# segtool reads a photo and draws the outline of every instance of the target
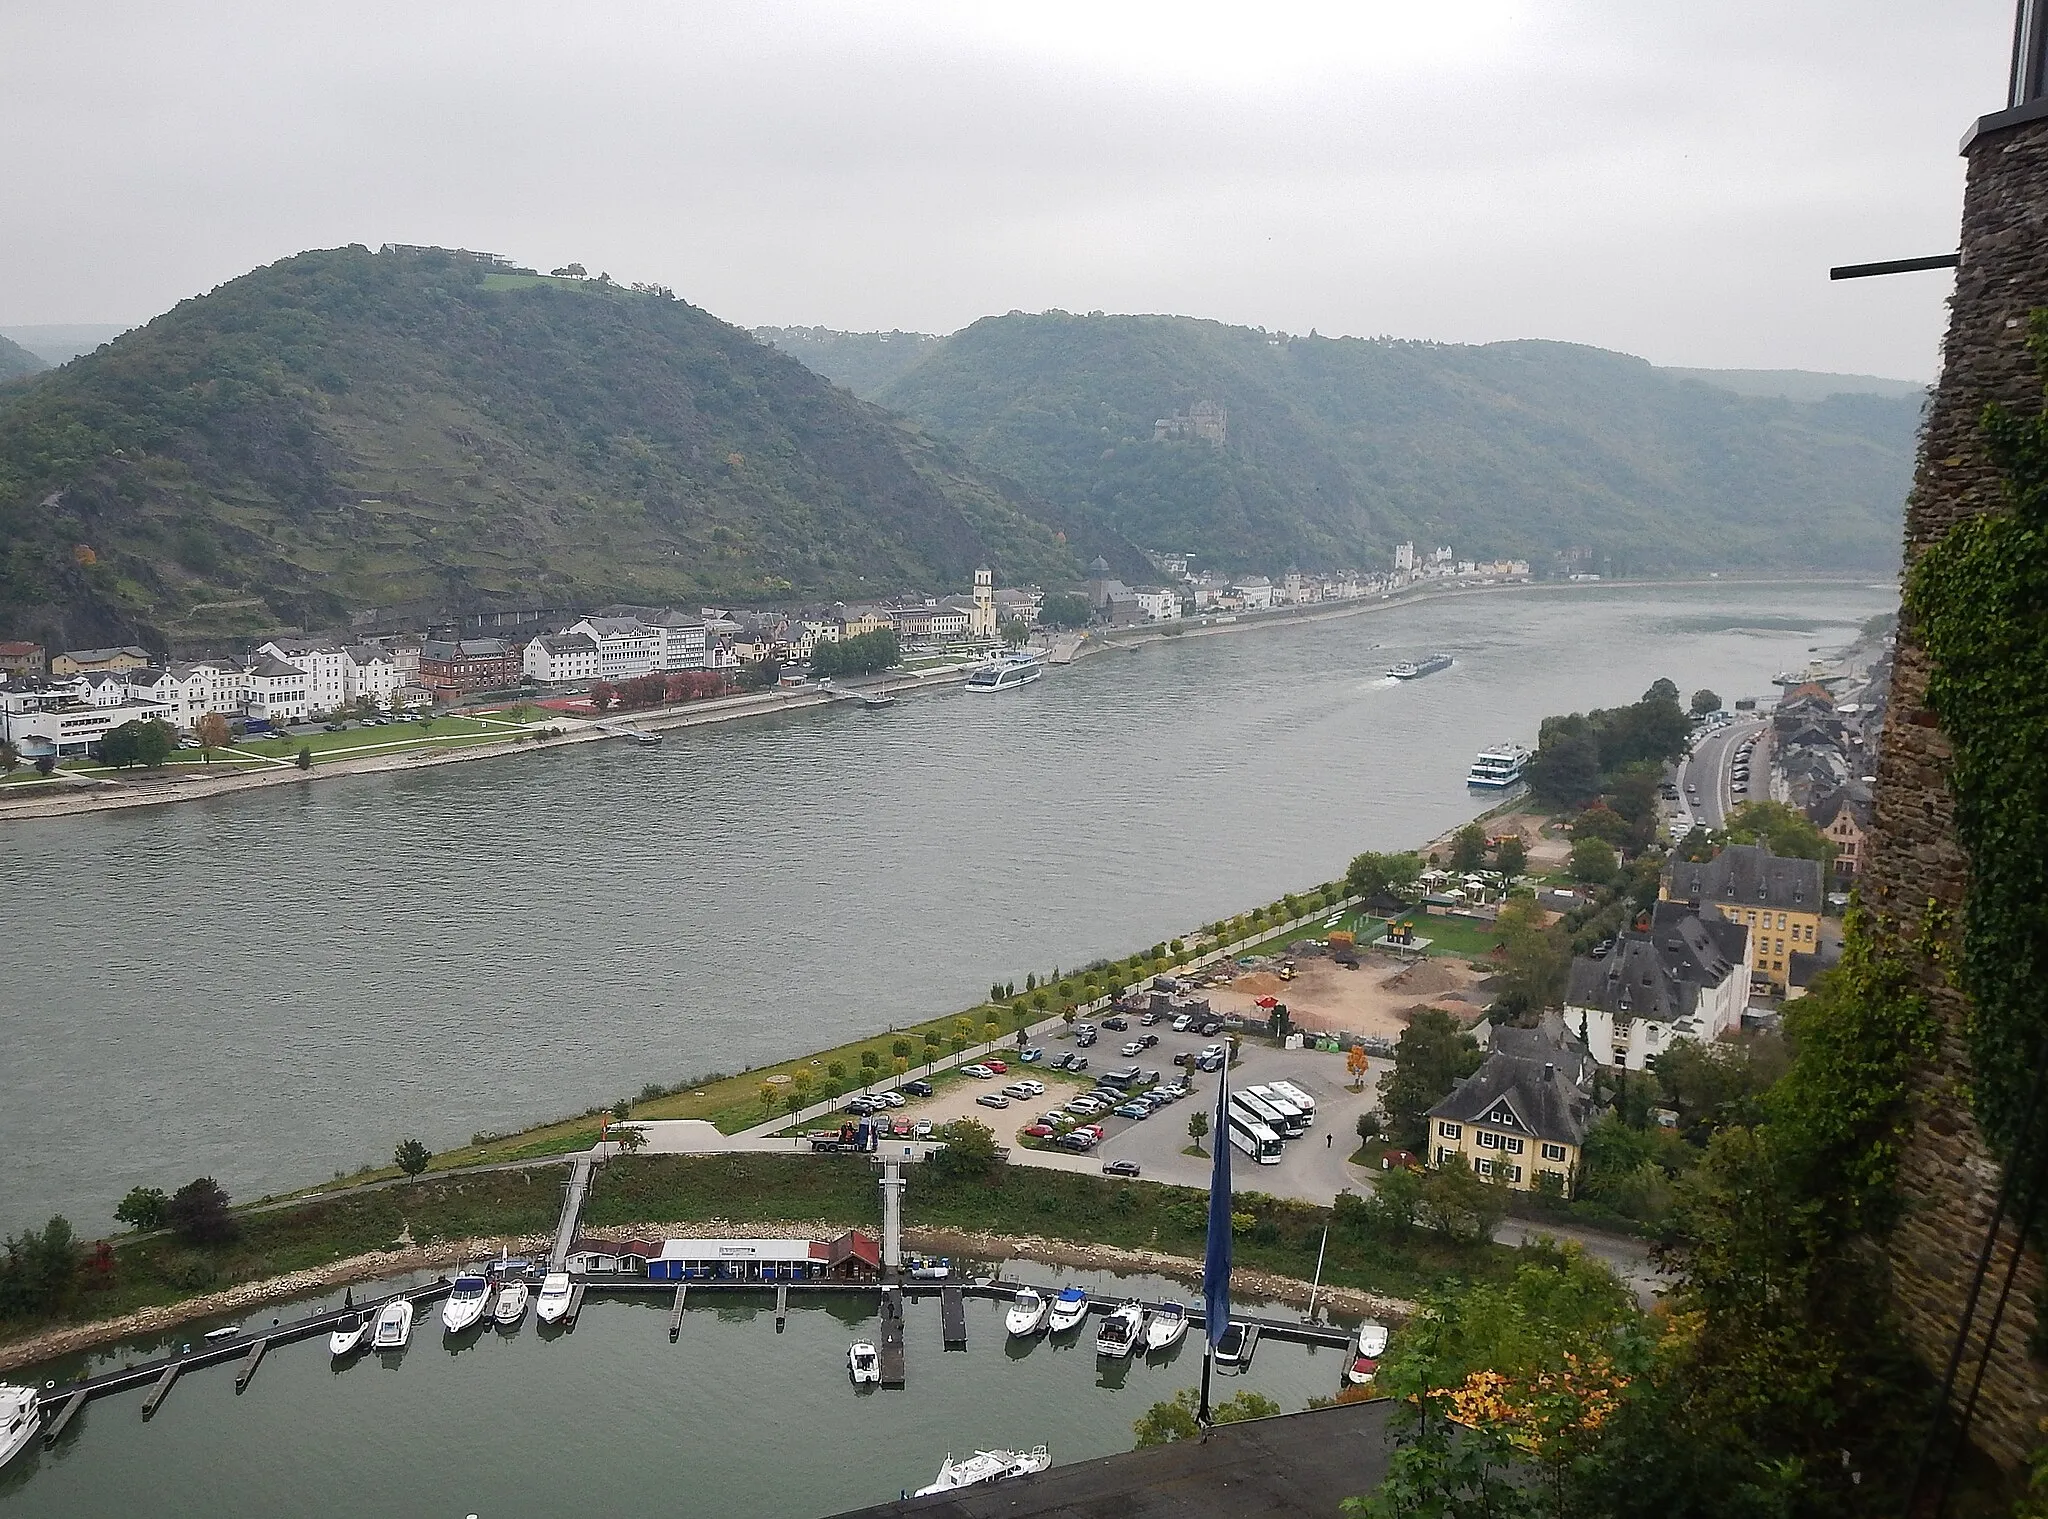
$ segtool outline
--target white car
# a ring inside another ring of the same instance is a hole
[[[1171,1030],[1177,1033],[1186,1032],[1192,1024],[1192,1015],[1184,1013],[1175,1017],[1170,1026]]]
[[[1065,1106],[1068,1113],[1088,1117],[1098,1115],[1105,1110],[1104,1106],[1092,1098],[1084,1096],[1073,1100]]]
[[[1016,1082],[1011,1090],[1017,1092],[1026,1097],[1035,1097],[1044,1095],[1047,1089],[1044,1084],[1034,1079],[1027,1078]]]
[[[963,1074],[975,1079],[993,1079],[996,1073],[985,1065],[977,1063],[962,1067]]]
[[[1120,1046],[1120,1055],[1126,1058],[1132,1057],[1142,1054],[1146,1047],[1141,1040],[1131,1040]]]
[[[877,1095],[875,1100],[893,1109],[905,1107],[907,1100],[902,1093],[895,1091],[886,1091]]]

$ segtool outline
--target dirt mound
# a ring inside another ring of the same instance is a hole
[[[1286,989],[1287,984],[1274,973],[1261,971],[1241,976],[1231,983],[1231,991],[1253,996],[1278,995]]]
[[[1389,989],[1397,989],[1403,993],[1426,997],[1458,989],[1465,984],[1462,978],[1441,964],[1430,961],[1421,961],[1388,980],[1385,984]]]

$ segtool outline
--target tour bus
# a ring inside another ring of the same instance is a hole
[[[1252,1157],[1260,1165],[1274,1165],[1279,1163],[1282,1147],[1281,1140],[1269,1127],[1250,1118],[1233,1103],[1228,1114],[1229,1140],[1232,1145]]]
[[[1284,1097],[1301,1111],[1310,1124],[1314,1123],[1317,1110],[1315,1100],[1298,1085],[1286,1080],[1275,1080],[1269,1084],[1274,1092]]]
[[[1257,1099],[1276,1114],[1280,1121],[1277,1131],[1286,1139],[1304,1134],[1309,1124],[1308,1116],[1289,1098],[1271,1085],[1256,1085],[1244,1089],[1247,1094]]]
[[[1284,1140],[1290,1135],[1286,1119],[1273,1107],[1246,1089],[1230,1093],[1230,1102],[1233,1107],[1241,1109],[1249,1121],[1263,1125]]]

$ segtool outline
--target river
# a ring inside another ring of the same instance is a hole
[[[214,1175],[238,1198],[290,1189],[388,1156],[402,1136],[442,1148],[718,1069],[730,1071],[971,1004],[994,981],[1119,953],[1337,875],[1356,851],[1414,846],[1474,812],[1463,776],[1476,749],[1505,738],[1532,743],[1544,714],[1634,700],[1657,676],[1735,696],[1772,694],[1770,675],[1848,642],[1858,624],[1897,603],[1890,586],[1835,583],[1505,591],[1107,653],[998,696],[947,689],[878,712],[832,708],[681,731],[656,750],[600,745],[179,804],[0,825],[0,872],[10,908],[0,926],[0,1151],[9,1157],[0,1229],[66,1213],[86,1236],[105,1231],[125,1190]],[[1457,656],[1453,669],[1403,685],[1382,678],[1386,664],[1441,648]]]

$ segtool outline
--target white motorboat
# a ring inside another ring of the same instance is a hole
[[[355,1309],[344,1315],[335,1325],[330,1334],[329,1343],[331,1356],[339,1357],[349,1355],[359,1348],[370,1331],[373,1315],[364,1310]]]
[[[879,1385],[881,1378],[878,1353],[874,1345],[865,1341],[852,1343],[848,1352],[848,1364],[850,1380],[856,1385]]]
[[[1035,1335],[1044,1329],[1052,1307],[1049,1300],[1032,1288],[1024,1287],[1018,1291],[1006,1316],[1006,1327],[1009,1335],[1024,1337]]]
[[[1011,689],[1041,679],[1043,669],[1037,656],[1029,654],[1014,654],[978,667],[966,678],[966,690],[987,692]]]
[[[1352,1385],[1363,1385],[1372,1381],[1377,1373],[1379,1360],[1383,1355],[1390,1339],[1387,1327],[1371,1319],[1360,1325],[1352,1356],[1345,1372],[1345,1381]]]
[[[572,1299],[573,1285],[570,1276],[565,1272],[552,1272],[545,1275],[535,1301],[535,1313],[537,1321],[550,1324],[559,1322],[566,1316]]]
[[[1032,1474],[1048,1469],[1050,1464],[1048,1447],[1041,1445],[1026,1453],[997,1450],[978,1451],[968,1458],[956,1463],[949,1454],[943,1463],[936,1480],[931,1484],[916,1490],[915,1496],[925,1496]]]
[[[403,1349],[408,1342],[414,1318],[414,1308],[409,1300],[398,1298],[386,1304],[377,1316],[372,1337],[373,1348],[380,1350]]]
[[[203,1337],[208,1340],[225,1340],[239,1335],[242,1331],[239,1325],[217,1327],[205,1332]]]
[[[1248,1366],[1256,1338],[1247,1325],[1240,1321],[1229,1321],[1224,1332],[1213,1351],[1213,1363],[1219,1370],[1240,1371]]]
[[[1108,1313],[1098,1331],[1096,1345],[1098,1356],[1113,1359],[1127,1358],[1143,1339],[1144,1309],[1138,1302],[1131,1300]]]
[[[1060,1292],[1052,1304],[1049,1319],[1050,1331],[1056,1334],[1073,1329],[1083,1321],[1087,1314],[1089,1299],[1087,1292],[1080,1287],[1068,1287]]]
[[[1168,1350],[1178,1343],[1186,1333],[1189,1321],[1186,1308],[1178,1302],[1166,1302],[1154,1308],[1147,1323],[1145,1333],[1145,1346],[1148,1352]]]
[[[39,1395],[34,1387],[0,1383],[0,1468],[32,1442],[40,1428]]]
[[[492,1314],[494,1323],[501,1327],[516,1327],[523,1322],[531,1292],[523,1275],[509,1275],[501,1278]]]
[[[1468,787],[1486,789],[1504,789],[1520,783],[1533,757],[1532,753],[1520,744],[1509,742],[1481,751],[1476,757],[1468,773]]]
[[[459,1333],[477,1324],[488,1309],[491,1297],[491,1285],[488,1278],[479,1270],[471,1269],[458,1274],[451,1285],[450,1294],[444,1302],[442,1317],[446,1332]]]

